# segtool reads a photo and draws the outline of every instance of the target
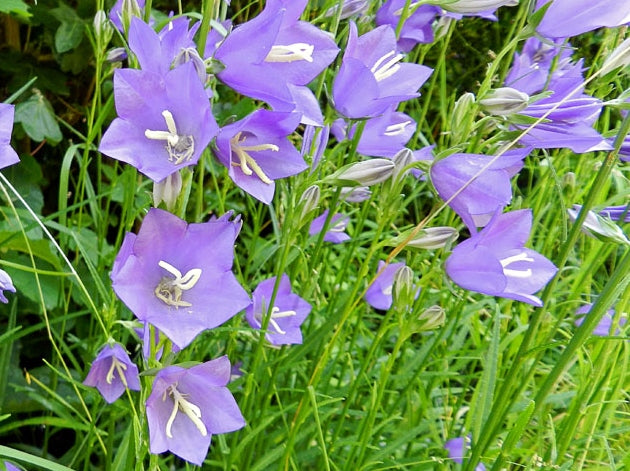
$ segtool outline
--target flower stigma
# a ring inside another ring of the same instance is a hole
[[[273,306],[269,319],[269,324],[275,329],[277,333],[283,335],[287,333],[278,325],[275,319],[279,319],[294,316],[297,314],[296,311],[290,310],[285,311],[281,311],[279,307]],[[262,317],[256,320],[262,325]],[[260,317],[262,314],[260,312]]]
[[[387,126],[386,131],[385,129],[384,135],[389,136],[394,136],[399,135],[405,132],[406,126],[412,123],[411,119],[403,122],[394,124]]]
[[[392,50],[378,59],[374,64],[370,70],[374,76],[377,82],[381,81],[393,75],[400,69],[400,65],[398,63],[404,56],[401,54],[397,54]]]
[[[114,371],[115,369],[118,373],[124,386],[127,387],[127,382],[124,373],[127,369],[127,365],[121,362],[114,356],[111,356],[112,363],[108,372],[106,376],[106,380],[107,384],[112,384],[114,377]]]
[[[154,292],[157,298],[169,306],[182,307],[190,307],[192,304],[181,299],[183,292],[192,289],[200,279],[202,270],[198,268],[194,268],[190,270],[184,275],[175,267],[164,261],[160,260],[158,264],[159,266],[170,273],[174,278],[166,277],[162,277]]]
[[[185,399],[186,394],[183,394],[178,391],[175,384],[170,386],[164,393],[162,399],[165,402],[167,394],[173,399],[174,406],[165,428],[167,438],[173,438],[172,431],[172,426],[178,411],[182,411],[194,424],[204,438],[208,433],[206,427],[201,420],[201,411],[198,406]]]
[[[527,252],[520,252],[519,254],[500,260],[503,270],[504,275],[511,277],[518,278],[528,278],[532,276],[532,270],[528,268],[524,270],[518,270],[506,268],[506,267],[515,262],[523,261],[530,262],[536,261],[532,258],[527,256]]]
[[[271,184],[272,180],[267,176],[249,152],[253,152],[269,150],[275,152],[279,151],[279,146],[272,144],[261,144],[248,146],[240,145],[247,137],[242,136],[242,132],[238,132],[230,141],[231,149],[239,157],[239,162],[232,162],[232,166],[239,166],[245,175],[250,176],[255,173],[264,184]]]
[[[145,137],[152,140],[161,140],[166,141],[166,149],[169,155],[169,161],[177,165],[190,160],[194,153],[194,139],[192,135],[184,135],[178,134],[177,128],[171,111],[165,110],[161,113],[165,121],[169,131],[145,130]]]
[[[264,60],[266,62],[277,63],[284,62],[284,63],[304,60],[308,62],[313,62],[313,58],[312,56],[314,49],[314,45],[306,43],[294,43],[287,45],[274,45]]]

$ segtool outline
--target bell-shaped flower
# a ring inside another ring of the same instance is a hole
[[[201,466],[208,452],[212,435],[235,431],[245,426],[245,421],[232,394],[226,386],[231,378],[231,366],[227,356],[225,356],[186,369],[179,366],[170,366],[161,370],[156,374],[151,393],[146,402],[146,409],[149,432],[150,452],[156,454],[168,451],[189,462]]]
[[[441,15],[442,9],[433,5],[422,5],[415,7],[416,2],[410,2],[409,7],[411,13],[404,21],[400,30],[397,43],[399,51],[407,53],[412,50],[416,44],[425,43],[423,44],[432,43],[434,39],[433,24],[437,16]],[[397,29],[404,9],[407,4],[407,0],[387,0],[379,9],[376,13],[375,20],[377,26],[388,25],[395,30]]]
[[[383,113],[389,108],[402,102],[419,96],[418,89],[428,78],[432,72],[431,68],[417,64],[400,62],[404,56],[398,52],[395,31],[388,25],[380,26],[359,37],[356,24],[351,21],[348,42],[341,66],[333,84],[334,107],[347,118],[359,118],[374,117]]]
[[[531,231],[532,217],[532,210],[519,210],[502,214],[498,211],[483,229],[455,247],[445,265],[448,276],[457,284],[466,289],[484,294],[522,301],[537,306],[542,306],[542,301],[533,294],[542,289],[558,270],[549,260],[535,251],[524,247]]]
[[[119,69],[115,71],[114,82],[115,103],[118,116],[111,124],[103,136],[99,148],[102,153],[132,165],[155,182],[161,181],[180,168],[196,164],[205,148],[218,131],[218,127],[212,115],[210,104],[192,63],[185,63],[163,76],[153,72],[129,69]]]
[[[14,120],[14,105],[8,104],[0,103],[0,169],[19,162],[19,158],[16,152],[11,146],[11,137]]]
[[[243,95],[265,101],[276,111],[295,111],[303,114],[302,123],[321,125],[323,121],[318,103],[311,91],[305,86],[323,71],[335,58],[339,50],[331,36],[325,32],[307,22],[298,20],[307,3],[307,0],[270,0],[258,16],[234,29],[217,48],[213,57],[222,63],[224,68],[216,74],[220,80]]]
[[[291,292],[291,282],[287,275],[283,274],[275,297],[273,296],[276,277],[265,280],[258,285],[252,294],[253,302],[245,311],[246,320],[253,329],[261,329],[265,318],[269,317],[265,338],[273,345],[302,344],[301,325],[311,311],[311,305],[299,296]],[[273,306],[270,304],[273,297]]]
[[[620,317],[617,322],[617,326],[611,334],[611,331],[616,313],[615,309],[611,308],[604,314],[599,323],[595,327],[592,332],[592,335],[599,336],[619,335],[621,333],[621,329],[627,322],[627,317]],[[591,302],[582,306],[576,310],[576,314],[581,316],[575,321],[575,325],[579,327],[585,320],[589,314],[592,307]]]
[[[267,204],[271,203],[275,190],[275,180],[297,174],[308,167],[300,154],[287,138],[299,124],[300,116],[296,113],[283,113],[260,109],[241,120],[221,128],[216,140],[215,154],[221,163],[227,167],[229,175],[236,185],[259,200]]]
[[[137,234],[127,233],[113,266],[111,274],[112,286],[117,295],[138,318],[155,326],[180,348],[185,348],[201,331],[216,327],[229,319],[250,304],[250,299],[232,273],[233,247],[241,225],[239,218],[230,222],[231,213],[205,223],[189,224],[172,214],[152,207],[145,217]]]
[[[445,442],[444,447],[447,451],[448,457],[456,463],[462,464],[467,451],[470,447],[470,437],[458,437],[449,440]],[[487,469],[483,463],[480,463],[476,466],[475,471],[484,471]]]
[[[324,235],[324,241],[336,244],[342,243],[350,239],[350,237],[345,231],[349,222],[349,217],[337,212],[331,218],[327,231]],[[312,221],[309,230],[309,235],[312,236],[320,234],[324,227],[327,218],[330,210],[326,209],[323,213]]]
[[[93,362],[89,372],[83,383],[88,386],[96,387],[107,402],[112,403],[122,395],[126,389],[140,391],[140,386],[138,368],[131,360],[129,356],[121,345],[116,343],[112,345],[107,345],[102,348]]]
[[[383,310],[387,310],[392,306],[393,300],[393,288],[395,275],[401,268],[405,266],[405,262],[396,263],[392,263],[386,266],[382,273],[381,271],[386,263],[380,259],[377,269],[377,273],[381,272],[371,285],[367,289],[364,297],[366,302],[375,309]]]
[[[519,172],[523,166],[523,160],[530,152],[532,148],[521,148],[508,151],[498,158],[492,155],[472,154],[453,154],[443,159],[434,162],[430,169],[431,180],[439,195],[446,202],[454,196],[449,205],[462,219],[471,232],[475,233],[477,227],[483,227],[497,210],[501,210],[510,203],[512,196],[511,178]],[[487,164],[491,165],[479,175],[473,179]]]

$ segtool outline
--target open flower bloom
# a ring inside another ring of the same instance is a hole
[[[375,117],[383,113],[389,108],[402,102],[419,96],[418,89],[432,73],[432,69],[421,65],[401,62],[403,55],[398,53],[395,31],[388,25],[380,26],[359,37],[356,24],[351,21],[348,42],[341,66],[333,84],[333,96],[335,108],[346,117],[351,118]]]
[[[138,234],[127,233],[113,266],[111,274],[112,286],[117,295],[140,320],[154,325],[180,348],[185,348],[201,331],[213,328],[223,323],[250,304],[250,299],[232,273],[233,247],[241,225],[239,220],[230,221],[231,214],[204,223],[188,224],[176,216],[163,210],[151,208],[145,217]]]
[[[599,336],[606,336],[611,335],[611,330],[614,318],[616,314],[614,309],[610,308],[604,315],[598,324],[593,330],[592,335]],[[575,326],[580,326],[584,321],[588,315],[592,307],[591,303],[579,307],[575,313],[581,316],[575,321]],[[612,334],[613,335],[620,335],[620,327],[623,327],[627,322],[627,317],[621,317],[618,322],[618,326]]]
[[[329,224],[328,230],[325,234],[323,240],[327,242],[338,244],[350,240],[350,236],[345,231],[349,221],[349,217],[339,213],[333,215]],[[324,225],[330,211],[327,209],[319,216],[313,220],[309,228],[309,235],[313,236],[320,233],[323,229]]]
[[[421,5],[414,10],[415,2],[411,2],[408,7],[413,11],[405,20],[400,30],[400,34],[397,43],[398,49],[405,53],[411,51],[416,44],[423,43],[432,43],[434,39],[433,23],[437,16],[441,15],[442,9],[433,5]],[[407,3],[407,0],[387,0],[379,9],[376,13],[375,20],[377,26],[387,25],[396,30],[400,21],[403,10]]]
[[[14,120],[14,105],[8,104],[0,103],[0,169],[19,162],[19,158],[17,154],[10,144]]]
[[[224,65],[224,69],[217,74],[218,78],[241,94],[267,102],[275,111],[294,111],[302,113],[302,123],[322,125],[323,121],[317,100],[306,86],[334,60],[339,50],[331,35],[304,21],[299,21],[299,17],[307,4],[307,0],[270,0],[258,16],[234,29],[217,48],[213,57]]]
[[[393,291],[394,279],[397,271],[401,269],[405,265],[404,261],[399,263],[390,263],[369,287],[365,294],[365,301],[371,306],[376,309],[383,310],[387,310],[391,307],[393,300]],[[377,271],[380,272],[386,262],[380,260],[378,264]]]
[[[8,300],[4,294],[4,291],[9,291],[15,293],[16,291],[11,278],[5,271],[0,269],[0,302],[8,303]]]
[[[181,458],[197,465],[202,464],[208,452],[212,434],[229,433],[245,426],[245,421],[232,394],[226,386],[230,380],[231,368],[227,355],[187,369],[177,366],[169,366],[159,371],[156,375],[151,393],[146,402],[146,409],[149,431],[150,451],[155,454],[170,451]]]
[[[218,131],[205,90],[192,63],[188,62],[174,68],[164,75],[149,71],[129,69],[115,70],[114,81],[115,104],[118,115],[103,136],[98,150],[104,154],[132,165],[156,183],[183,167],[196,164],[205,148]]]
[[[469,437],[459,437],[448,440],[446,443],[445,441],[444,447],[447,451],[448,457],[454,461],[455,463],[462,464],[467,449],[470,448],[470,441]],[[484,464],[481,463],[476,466],[475,471],[486,471],[486,468]]]
[[[300,154],[287,138],[299,124],[300,116],[296,113],[283,113],[260,109],[241,120],[221,128],[216,140],[215,156],[228,168],[229,175],[236,185],[259,200],[268,204],[272,201],[275,189],[275,180],[297,174],[308,167]]]
[[[252,328],[261,329],[265,316],[270,316],[265,337],[272,345],[302,344],[302,336],[300,327],[310,312],[312,306],[299,296],[291,292],[291,284],[287,275],[283,274],[275,297],[271,306],[276,277],[265,280],[258,285],[252,294],[253,302],[246,310],[245,314],[248,322]]]
[[[532,250],[524,247],[530,233],[532,221],[532,210],[519,210],[502,214],[497,211],[486,227],[472,237],[456,246],[445,264],[447,275],[457,284],[466,289],[484,294],[522,301],[537,306],[542,306],[542,301],[532,294],[543,288],[558,270],[547,258]]]
[[[431,180],[439,195],[445,202],[458,192],[460,193],[448,204],[462,219],[472,233],[476,232],[476,227],[483,227],[497,210],[501,210],[511,201],[512,191],[510,179],[520,171],[523,166],[523,160],[532,148],[522,148],[508,151],[495,160],[489,167],[460,192],[463,187],[479,172],[496,157],[492,155],[472,154],[453,154],[443,159],[434,162],[430,169]]]
[[[112,403],[122,395],[126,389],[140,391],[140,385],[137,365],[133,363],[126,352],[120,344],[114,344],[103,347],[93,362],[90,370],[83,384],[97,388],[107,402]]]

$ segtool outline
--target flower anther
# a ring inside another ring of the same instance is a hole
[[[507,276],[517,278],[528,278],[532,276],[532,270],[529,268],[525,270],[518,270],[506,268],[511,264],[515,262],[523,261],[530,262],[536,262],[533,258],[527,256],[527,252],[520,252],[519,254],[500,260],[500,262],[503,268],[503,273]]]
[[[294,43],[287,45],[274,45],[266,57],[264,62],[277,63],[282,62],[284,63],[304,60],[308,62],[313,62],[313,58],[312,55],[314,51],[314,45],[306,43]]]
[[[173,399],[173,409],[166,424],[165,430],[167,438],[173,438],[172,431],[172,426],[178,411],[183,412],[194,424],[204,438],[208,433],[206,427],[201,420],[201,412],[200,408],[186,399],[184,398],[188,395],[180,393],[177,389],[176,384],[170,386],[164,393],[162,399],[165,402],[167,394]]]
[[[245,136],[242,136],[242,132],[238,132],[230,141],[231,149],[239,157],[239,162],[232,162],[232,166],[239,166],[244,174],[249,176],[255,173],[259,177],[261,181],[267,184],[271,184],[272,180],[267,176],[249,152],[253,152],[269,150],[275,152],[279,151],[279,147],[274,144],[263,144],[247,146],[240,144],[245,140]]]
[[[163,302],[170,306],[181,307],[190,307],[192,304],[181,299],[183,292],[192,289],[199,280],[203,270],[198,268],[194,268],[190,270],[184,275],[176,268],[170,264],[162,260],[157,264],[171,274],[175,278],[163,277],[155,289],[154,294]]]
[[[379,82],[393,75],[400,69],[400,65],[397,63],[404,57],[402,54],[398,54],[393,50],[378,59],[370,69],[377,82]]]
[[[118,360],[115,356],[111,356],[112,363],[108,372],[106,376],[106,380],[107,384],[112,384],[114,377],[114,371],[117,371],[124,386],[128,387],[124,371],[128,370],[127,369],[127,365]]]
[[[174,118],[170,111],[165,110],[161,113],[164,118],[168,131],[149,130],[145,129],[145,137],[149,139],[166,141],[166,149],[169,155],[169,160],[176,165],[180,164],[191,159],[194,153],[194,137],[191,135],[182,135],[178,133]]]

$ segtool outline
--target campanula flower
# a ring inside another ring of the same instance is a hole
[[[428,78],[432,72],[431,68],[417,64],[400,62],[404,56],[398,52],[395,31],[388,25],[380,26],[359,37],[356,24],[351,21],[348,42],[341,66],[333,84],[333,97],[335,108],[347,118],[359,118],[374,117],[383,113],[389,108],[402,102],[419,96],[418,89]]]
[[[449,440],[444,444],[444,448],[447,450],[448,456],[451,459],[456,463],[461,464],[463,463],[463,459],[466,453],[466,449],[470,448],[470,441],[469,437],[458,437]],[[484,464],[481,463],[476,466],[475,471],[485,471],[486,469]]]
[[[300,122],[300,116],[296,113],[284,113],[260,109],[241,120],[221,128],[216,140],[215,154],[221,163],[227,167],[229,175],[236,185],[259,200],[267,204],[271,203],[275,190],[275,180],[287,177],[299,173],[308,167],[300,154],[288,139]]]
[[[403,261],[399,263],[392,263],[386,266],[385,268],[369,287],[366,291],[364,298],[369,305],[376,309],[383,310],[387,310],[392,306],[393,298],[393,289],[395,274],[406,265]],[[380,272],[386,263],[380,259],[376,272]]]
[[[186,63],[162,75],[149,71],[129,69],[117,69],[114,76],[114,92],[116,109],[118,114],[103,136],[99,148],[102,153],[132,165],[155,182],[159,182],[181,168],[196,164],[205,148],[218,131],[218,127],[212,115],[209,101],[192,63]]]
[[[155,326],[180,348],[184,348],[203,330],[214,328],[223,323],[250,304],[250,299],[232,273],[233,247],[241,225],[239,218],[230,221],[231,213],[205,223],[189,224],[172,214],[159,209],[151,208],[145,217],[137,234],[127,233],[114,263],[111,278],[114,291],[140,321],[149,323]]]
[[[333,215],[329,224],[328,230],[325,234],[323,240],[327,242],[338,244],[350,240],[350,236],[345,231],[349,222],[349,217],[339,213]],[[323,229],[324,225],[330,211],[327,209],[319,216],[312,221],[309,230],[309,235],[313,236],[320,233]]]
[[[107,345],[101,349],[94,361],[86,378],[83,383],[88,386],[96,387],[107,402],[112,403],[122,395],[126,389],[140,391],[140,385],[137,365],[133,363],[124,349],[121,345],[116,343],[112,345]]]
[[[8,303],[8,300],[4,294],[4,291],[9,291],[15,293],[16,291],[11,278],[5,271],[0,269],[0,302]]]
[[[548,259],[533,250],[523,247],[530,234],[532,219],[532,210],[519,210],[502,214],[498,211],[484,228],[470,238],[456,246],[446,262],[446,272],[455,283],[466,289],[484,294],[517,300],[541,307],[543,302],[533,294],[543,288],[558,270]]]
[[[0,169],[19,162],[19,158],[17,154],[10,144],[14,120],[14,105],[8,104],[0,103]]]
[[[616,314],[615,309],[611,308],[604,315],[598,324],[593,330],[592,335],[599,336],[606,336],[611,335],[611,330],[614,318]],[[576,314],[581,316],[575,321],[575,325],[579,327],[584,321],[588,315],[592,307],[591,303],[582,306],[576,310]],[[621,317],[618,322],[618,326],[612,334],[613,335],[620,335],[620,327],[623,327],[627,322],[627,317]]]
[[[441,15],[442,9],[433,5],[421,5],[414,9],[415,2],[411,2],[409,7],[412,12],[405,20],[400,30],[400,34],[397,43],[398,49],[402,52],[410,52],[416,44],[423,43],[432,43],[434,39],[433,24],[437,16]],[[379,9],[376,13],[375,20],[377,26],[388,25],[396,30],[400,21],[403,9],[407,5],[407,0],[387,0]]]
[[[231,367],[227,355],[186,369],[179,366],[170,366],[161,370],[156,374],[151,393],[146,402],[146,408],[151,453],[156,454],[169,451],[187,461],[200,466],[206,457],[211,441],[212,434],[229,433],[245,426],[245,421],[232,394],[226,386],[231,378]]]
[[[261,329],[265,316],[269,316],[265,338],[273,345],[302,344],[301,325],[311,311],[311,305],[299,296],[291,292],[291,283],[287,275],[283,274],[272,305],[270,304],[273,296],[273,292],[276,281],[276,277],[265,280],[258,285],[252,294],[253,302],[245,311],[246,320],[253,329]]]

